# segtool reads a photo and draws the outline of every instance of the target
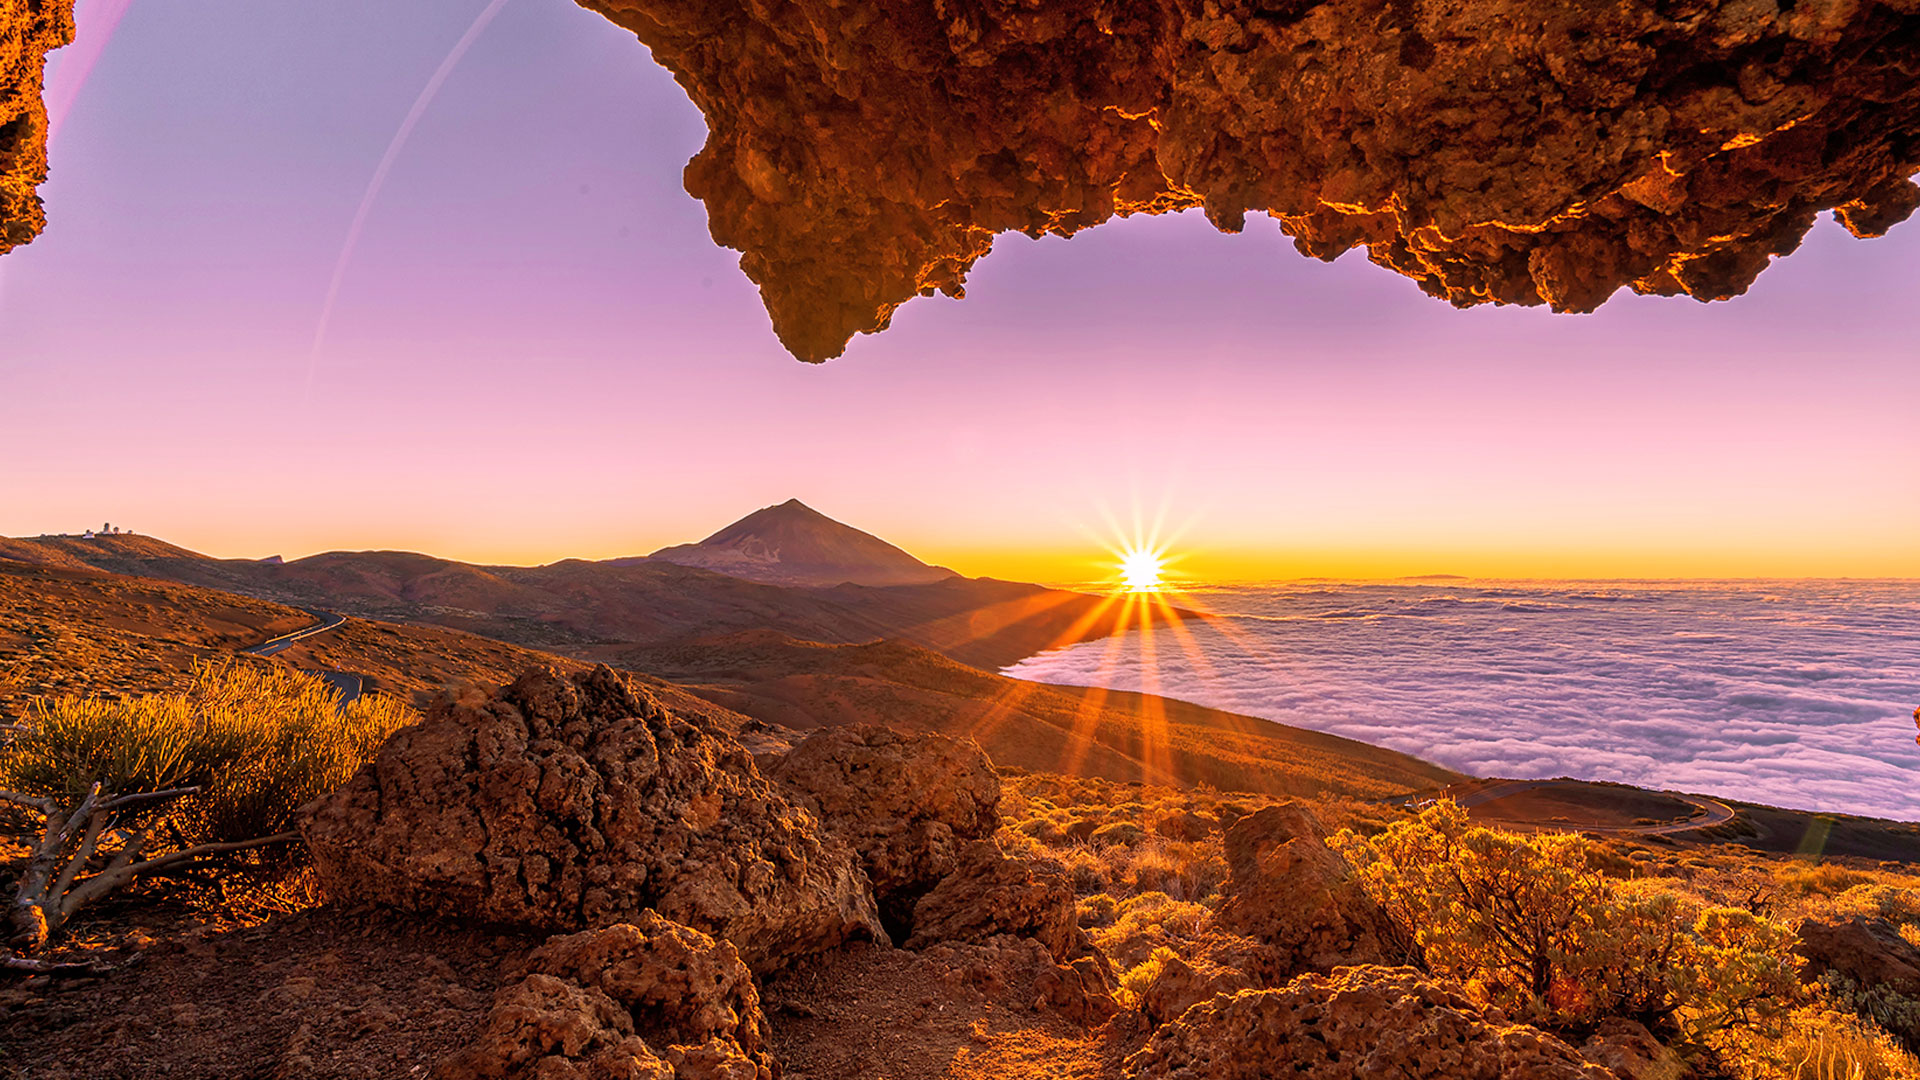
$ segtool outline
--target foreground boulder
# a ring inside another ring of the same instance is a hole
[[[1507,1024],[1475,1004],[1457,989],[1409,969],[1366,966],[1300,977],[1283,989],[1244,991],[1198,1003],[1156,1031],[1148,1045],[1127,1060],[1125,1070],[1130,1080],[1269,1080],[1281,1072],[1298,1080],[1366,1080],[1387,1076],[1403,1080],[1615,1080],[1612,1071],[1586,1061],[1566,1043],[1532,1027]]]
[[[1223,927],[1259,940],[1275,950],[1278,967],[1283,976],[1308,971],[1327,972],[1340,965],[1378,963],[1392,958],[1395,933],[1386,914],[1351,881],[1350,866],[1324,843],[1326,831],[1312,811],[1300,803],[1288,802],[1263,809],[1238,819],[1225,835],[1224,844],[1230,875],[1218,920]]]
[[[495,695],[438,701],[424,723],[402,730],[341,790],[314,805],[303,825],[319,877],[331,896],[456,918],[560,932],[635,921],[647,910],[731,941],[758,971],[859,938],[884,938],[868,885],[847,846],[824,835],[813,816],[774,791],[736,742],[677,717],[604,667],[570,679],[533,671]]]
[[[1002,934],[1033,939],[1044,945],[1058,962],[1086,954],[1090,946],[1076,919],[1076,895],[1065,868],[1046,860],[1009,857],[991,840],[970,844],[962,853],[956,870],[918,901],[913,912],[913,932],[905,947],[918,949],[945,942],[985,942]]]
[[[439,1064],[435,1080],[615,1080],[771,1080],[776,1070],[766,1047],[768,1028],[754,980],[733,945],[647,912],[638,921],[551,940],[529,956],[527,978],[498,992],[480,1037],[470,1047]]]
[[[857,851],[889,926],[905,926],[916,901],[958,867],[959,854],[965,843],[990,837],[999,825],[1000,784],[992,763],[976,744],[933,734],[900,733],[876,724],[827,728],[808,737],[769,770],[769,776]]]
[[[1904,997],[1920,998],[1920,948],[1902,937],[1897,926],[1889,920],[1858,915],[1836,920],[1809,919],[1800,924],[1795,952],[1807,961],[1804,973],[1811,980],[1831,973],[1863,988],[1882,986]]]
[[[1910,1045],[1920,1045],[1920,949],[1901,935],[1899,927],[1887,919],[1858,915],[1830,920],[1806,919],[1799,927],[1795,952],[1807,961],[1801,973],[1806,980],[1828,982],[1840,997],[1851,1002],[1855,1008],[1874,1013],[1887,1028]]]

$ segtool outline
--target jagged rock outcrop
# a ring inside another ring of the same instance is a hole
[[[1177,956],[1164,962],[1152,980],[1141,993],[1138,1007],[1154,1027],[1175,1020],[1193,1006],[1218,994],[1235,992],[1254,988],[1251,978],[1239,971],[1199,957],[1191,962]]]
[[[530,954],[526,978],[498,992],[481,1034],[471,1046],[436,1066],[435,1080],[614,1080],[772,1080],[775,1070],[767,1045],[768,1027],[753,978],[733,945],[647,912],[632,924],[622,924],[551,940]]]
[[[1002,934],[1035,939],[1047,948],[1056,961],[1066,961],[1088,952],[1089,944],[1076,919],[1076,896],[1065,868],[1051,861],[1007,856],[993,841],[976,841],[963,849],[956,869],[916,903],[912,920],[912,934],[905,946],[915,950],[945,942],[983,942]]]
[[[32,240],[45,225],[45,215],[36,189],[47,177],[48,118],[43,99],[43,75],[46,53],[73,41],[73,0],[0,0],[0,255]]]
[[[771,768],[768,775],[858,852],[890,928],[910,925],[913,905],[958,866],[959,852],[966,843],[991,837],[999,823],[1000,784],[992,763],[976,744],[933,734],[900,733],[876,724],[827,728],[809,736]]]
[[[1379,1076],[1414,1080],[1615,1080],[1609,1070],[1586,1061],[1565,1042],[1532,1027],[1508,1024],[1474,1004],[1462,991],[1407,968],[1364,967],[1344,968],[1328,976],[1304,975],[1283,989],[1245,991],[1199,1003],[1156,1031],[1148,1045],[1127,1060],[1125,1070],[1130,1080],[1266,1080],[1283,1061],[1287,1076],[1307,1080],[1360,1080]]]
[[[315,804],[303,826],[318,874],[332,896],[456,918],[567,932],[637,920],[647,909],[732,942],[757,971],[864,936],[885,940],[864,874],[846,845],[824,834],[815,818],[772,789],[737,742],[681,719],[605,667],[570,678],[532,671],[491,697],[475,694],[434,704],[424,723],[401,730],[344,788]]]
[[[1305,971],[1327,972],[1340,965],[1377,963],[1394,958],[1395,931],[1387,915],[1352,882],[1348,863],[1324,844],[1325,830],[1310,808],[1290,801],[1241,817],[1227,831],[1223,840],[1230,873],[1218,919],[1223,927],[1258,940],[1273,949],[1279,969],[1288,975]]]
[[[1001,231],[1067,235],[1117,216],[1201,207],[1219,228],[1237,232],[1250,212],[1271,214],[1305,254],[1328,260],[1354,247],[1459,306],[1496,302],[1590,311],[1618,289],[1712,300],[1743,293],[1772,257],[1792,252],[1819,212],[1830,209],[1858,236],[1878,236],[1920,204],[1920,24],[1917,0],[1642,0],[1613,4],[1554,4],[1533,0],[1144,0],[699,0],[578,0],[637,34],[706,114],[711,138],[685,171],[688,190],[706,203],[713,238],[740,251],[784,344],[803,361],[836,357],[854,333],[884,330],[895,307],[917,294],[962,295],[965,275]]]
[[[1834,919],[1807,919],[1800,924],[1795,952],[1807,961],[1803,973],[1808,980],[1833,973],[1864,989],[1880,985],[1901,996],[1920,999],[1920,949],[1900,935],[1899,928],[1889,920],[1858,915]]]
[[[1630,1019],[1612,1017],[1601,1020],[1580,1049],[1581,1056],[1609,1070],[1616,1080],[1686,1080],[1692,1073],[1677,1053],[1659,1041],[1644,1025]]]

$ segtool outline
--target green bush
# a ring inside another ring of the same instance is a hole
[[[35,703],[25,730],[0,750],[0,788],[75,806],[95,782],[106,794],[127,795],[186,787],[201,788],[194,796],[150,804],[134,817],[160,818],[156,831],[182,846],[243,841],[290,831],[298,807],[341,786],[393,731],[417,718],[406,704],[381,695],[362,696],[343,709],[324,680],[283,667],[255,662],[229,661],[196,666],[185,692],[117,700],[69,696]]]
[[[1621,882],[1602,873],[1586,838],[1570,834],[1524,835],[1472,826],[1457,804],[1443,802],[1370,838],[1343,831],[1329,842],[1352,863],[1360,886],[1410,931],[1427,966],[1477,989],[1509,1014],[1550,1027],[1575,1030],[1610,1016],[1634,1018],[1685,1043],[1699,1044],[1708,1034],[1734,1027],[1769,1024],[1801,996],[1788,931],[1745,910],[1709,906],[1646,882]]]

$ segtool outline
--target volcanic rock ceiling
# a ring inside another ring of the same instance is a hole
[[[73,37],[72,0],[0,0],[0,255],[32,240],[46,224],[36,187],[46,179],[47,115],[42,97],[45,53],[71,42]]]
[[[1269,214],[1305,254],[1329,260],[1354,247],[1458,306],[1495,302],[1590,312],[1618,289],[1712,300],[1739,295],[1829,209],[1858,237],[1878,236],[1920,206],[1920,0],[1158,0],[578,0],[636,34],[704,112],[711,137],[685,171],[687,190],[706,204],[714,240],[739,251],[784,344],[803,361],[837,357],[854,334],[884,330],[895,308],[915,295],[962,295],[966,273],[1001,231],[1067,235],[1117,216],[1198,208],[1221,230],[1240,231],[1250,213]],[[0,0],[0,251],[33,237],[42,220],[32,188],[45,173],[39,59],[72,33],[59,0]]]

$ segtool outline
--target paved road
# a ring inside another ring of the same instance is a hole
[[[1676,834],[1726,824],[1736,816],[1733,809],[1718,800],[1668,791],[1659,792],[1694,806],[1694,813],[1688,818],[1660,825],[1598,826],[1578,826],[1548,822],[1536,822],[1537,827],[1612,835],[1634,835],[1647,836]],[[1518,780],[1503,782],[1455,797],[1460,806],[1469,809],[1509,796],[1540,789],[1559,787],[1584,789],[1586,785],[1560,780]]]
[[[264,656],[274,655],[300,640],[338,627],[346,621],[345,616],[330,612],[308,609],[301,609],[318,620],[315,624],[269,640],[258,645],[239,650],[243,653]]]
[[[240,650],[244,654],[272,656],[301,640],[339,627],[346,621],[346,617],[336,613],[312,609],[301,609],[317,620],[313,625],[269,640],[258,645]],[[318,676],[335,688],[340,698],[339,704],[343,707],[358,698],[364,689],[364,677],[355,673],[325,669],[316,669],[309,672]]]

